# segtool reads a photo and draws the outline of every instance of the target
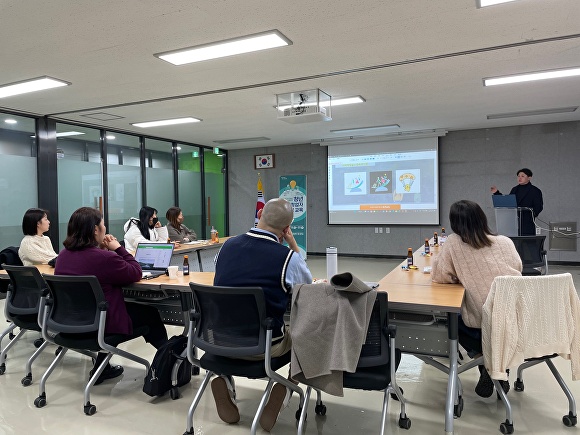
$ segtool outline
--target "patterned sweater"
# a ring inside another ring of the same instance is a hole
[[[464,286],[466,291],[461,313],[464,323],[468,326],[474,328],[481,328],[482,314],[482,307],[485,302],[495,277],[504,275],[521,276],[522,263],[513,243],[507,236],[489,236],[493,242],[492,246],[476,249],[463,242],[457,234],[451,234],[432,261],[432,281],[440,283],[460,283]]]
[[[21,242],[18,253],[21,260],[24,266],[30,266],[38,264],[46,264],[58,255],[53,248],[49,237],[36,235],[25,235]]]
[[[496,278],[493,284],[488,298],[483,308],[482,343],[485,365],[492,379],[507,380],[506,368],[519,366],[526,359],[559,353],[563,358],[571,359],[572,379],[577,380],[580,376],[580,302],[570,273],[556,275],[525,277],[512,277],[508,276]]]

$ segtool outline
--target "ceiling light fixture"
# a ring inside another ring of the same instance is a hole
[[[392,125],[374,126],[345,129],[330,130],[331,133],[336,134],[345,134],[349,133],[360,134],[368,133],[370,132],[376,134],[380,134],[381,131],[391,131],[395,129],[399,129],[401,125],[395,124],[390,124]]]
[[[5,119],[5,121],[4,122],[8,124],[17,124],[17,121],[14,119]]]
[[[36,78],[0,86],[0,98],[23,94],[31,92],[49,89],[57,87],[66,86],[70,85],[71,83],[66,82],[46,76]]]
[[[318,139],[311,141],[311,144],[317,144],[322,146],[326,146],[344,144],[369,143],[395,140],[445,136],[448,131],[444,129],[429,129],[425,130],[401,131],[375,135],[373,136],[350,136],[326,138]]]
[[[580,76],[580,67],[554,70],[521,74],[499,77],[483,79],[484,86],[490,86],[515,83],[532,81],[567,77]]]
[[[130,124],[136,127],[145,128],[155,127],[160,126],[164,126],[181,124],[190,123],[200,122],[201,120],[196,118],[190,117],[186,117],[184,118],[170,119],[164,120],[152,121],[136,123]]]
[[[248,138],[224,139],[225,140],[215,140],[212,142],[224,145],[223,144],[243,143],[248,142],[266,141],[271,140],[270,138],[266,137],[250,137]]]
[[[572,107],[555,108],[547,109],[542,109],[526,111],[503,113],[487,115],[488,120],[508,118],[539,115],[555,114],[566,113],[571,113],[577,110],[578,106]]]
[[[367,101],[362,96],[358,95],[358,96],[347,97],[333,98],[329,101],[322,101],[318,102],[319,107],[326,107],[330,106],[334,108],[337,106],[354,104],[363,103]],[[282,111],[291,107],[288,105],[282,105],[278,107],[274,106],[276,108],[281,111]],[[317,102],[309,102],[302,105],[304,106],[313,106],[317,104]]]
[[[224,57],[290,45],[293,43],[277,30],[269,31],[226,40],[162,53],[154,54],[158,58],[176,65],[180,65]]]
[[[84,135],[86,133],[74,131],[67,131],[69,132],[64,132],[56,133],[56,137],[64,137],[80,135]]]
[[[106,135],[106,139],[109,140],[114,140],[116,137],[113,135]]]
[[[494,5],[498,4],[512,2],[517,0],[477,0],[478,6],[480,8]]]

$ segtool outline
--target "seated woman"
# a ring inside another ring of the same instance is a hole
[[[195,232],[184,225],[183,224],[184,217],[182,211],[179,207],[170,207],[166,213],[166,217],[168,221],[167,227],[169,238],[172,242],[177,241],[183,243],[198,240]]]
[[[477,203],[465,199],[452,204],[449,215],[450,224],[454,234],[449,235],[432,262],[432,281],[440,283],[461,283],[465,289],[465,297],[459,318],[459,342],[468,352],[471,357],[482,353],[481,334],[482,309],[495,277],[504,275],[521,276],[522,263],[513,243],[508,237],[493,234],[489,228],[486,215]],[[490,397],[493,393],[493,383],[484,366],[479,365],[480,379],[474,391],[482,397]],[[509,383],[501,380],[504,391],[509,390]]]
[[[65,248],[60,254],[55,269],[56,275],[93,275],[97,277],[108,303],[108,311],[105,329],[106,333],[121,334],[132,334],[133,329],[147,324],[149,331],[143,338],[157,349],[167,341],[167,333],[158,311],[154,307],[135,303],[125,302],[121,286],[140,281],[142,273],[140,265],[112,235],[106,233],[106,229],[100,210],[88,207],[82,207],[73,213],[68,223],[67,237],[63,243]],[[123,373],[123,367],[109,365],[103,372],[95,384],[99,384],[105,380],[119,376]],[[99,353],[94,365],[96,369],[106,357],[106,353]]]
[[[132,217],[124,225],[125,234],[124,239],[126,249],[130,251],[135,251],[139,243],[156,242],[163,243],[167,243],[168,237],[167,227],[163,227],[157,217],[157,210],[151,207],[143,206],[139,213],[139,219]]]
[[[18,254],[24,266],[30,266],[38,264],[47,264],[52,260],[56,258],[58,254],[54,250],[50,238],[43,234],[49,230],[50,224],[47,215],[47,211],[39,208],[31,208],[26,211],[22,223],[22,229],[24,236],[20,244]]]

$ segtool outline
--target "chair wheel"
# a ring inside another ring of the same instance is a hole
[[[6,368],[5,364],[1,364],[3,365],[0,365],[0,375],[3,375],[5,372]]]
[[[400,416],[398,423],[398,425],[399,427],[407,430],[410,429],[411,425],[411,420],[407,417],[406,416],[404,417]]]
[[[84,407],[84,413],[87,415],[94,415],[96,412],[96,406],[92,404],[91,405],[89,401]]]
[[[24,386],[30,386],[32,383],[32,376],[33,375],[29,374],[22,378],[21,383]]]
[[[500,424],[500,432],[503,434],[511,434],[515,431],[514,430],[513,424],[509,423],[506,419],[506,422]]]
[[[522,380],[518,379],[514,382],[514,390],[519,392],[523,392],[524,390],[524,383]]]
[[[577,422],[577,416],[576,416],[571,413],[567,414],[569,415],[564,415],[562,419],[564,425],[568,427],[576,426]]]
[[[315,407],[315,411],[316,415],[318,415],[322,416],[326,415],[327,407],[322,402],[321,404],[317,404]]]
[[[192,375],[196,376],[200,374],[200,368],[201,367],[193,366],[192,371]]]
[[[42,338],[36,338],[33,343],[36,348],[40,348],[44,342],[44,339]]]
[[[459,396],[458,404],[456,405],[454,405],[454,413],[455,417],[460,418],[464,407],[464,401],[462,397],[463,396]]]
[[[37,408],[41,408],[45,406],[46,404],[46,397],[45,395],[41,395],[34,400],[34,404]]]
[[[177,400],[180,396],[178,387],[172,387],[169,392],[172,400]]]

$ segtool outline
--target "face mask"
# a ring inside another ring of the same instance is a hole
[[[158,221],[158,218],[153,218],[153,222],[151,226],[150,224],[150,228],[154,228]]]

